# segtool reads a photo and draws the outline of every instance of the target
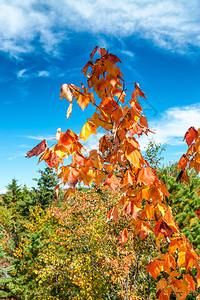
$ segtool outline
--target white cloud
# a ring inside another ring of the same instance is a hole
[[[59,43],[68,40],[73,32],[87,32],[99,36],[99,40],[103,39],[105,40],[113,36],[119,38],[135,35],[135,36],[150,40],[159,47],[173,51],[178,51],[182,53],[189,51],[189,45],[200,47],[200,21],[199,17],[200,3],[198,0],[193,0],[189,1],[183,0],[176,1],[172,0],[165,0],[161,1],[153,0],[137,0],[133,1],[127,0],[97,0],[98,1],[86,0],[75,1],[69,0],[60,0],[58,4],[55,0],[50,0],[44,4],[39,0],[29,0],[25,1],[13,0],[8,1],[2,0],[0,4],[0,37],[1,39],[0,50],[6,52],[13,56],[20,56],[21,54],[34,51],[34,45],[33,41],[40,43],[44,50],[49,53],[57,54],[59,49]]]
[[[7,190],[5,188],[4,190],[0,190],[0,194],[6,194],[7,192]]]
[[[47,71],[39,71],[38,74],[39,77],[48,77],[49,76],[49,72]]]
[[[29,135],[27,136],[18,136],[21,137],[31,139],[41,141],[44,139],[48,140],[52,140],[55,139],[55,136],[51,136],[49,135],[43,136],[39,135],[37,136]]]
[[[170,108],[163,113],[160,118],[153,122],[149,122],[149,126],[150,130],[154,131],[156,134],[149,134],[149,138],[153,138],[157,143],[173,145],[182,145],[186,142],[183,142],[183,138],[187,130],[192,126],[199,128],[200,126],[200,103],[181,107],[174,107]],[[141,143],[141,148],[143,151],[148,142],[148,137],[143,137],[140,139]]]
[[[25,69],[21,69],[23,70],[18,71],[16,75],[18,79],[23,80],[32,79],[30,78],[44,77],[48,77],[50,76],[50,72],[49,71],[41,70],[43,71],[34,72],[30,72],[32,71]]]
[[[27,76],[26,74],[25,76],[26,69],[23,69],[17,72],[17,78],[20,78],[18,79],[22,78],[26,78]]]

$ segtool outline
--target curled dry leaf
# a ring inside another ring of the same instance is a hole
[[[68,120],[71,114],[73,105],[71,102],[67,111],[67,120]]]
[[[36,156],[37,156],[43,152],[44,152],[47,147],[47,144],[45,139],[37,145],[31,150],[27,152],[26,157],[31,158],[29,157]]]
[[[73,98],[73,94],[71,90],[70,85],[64,84],[61,86],[60,99],[60,100],[65,97],[67,101],[72,102]]]

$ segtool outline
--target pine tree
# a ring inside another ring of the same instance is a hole
[[[35,179],[33,180],[37,181],[37,188],[34,188],[35,195],[34,196],[36,199],[37,204],[40,204],[43,209],[47,207],[51,204],[53,196],[54,196],[55,192],[55,188],[58,182],[56,175],[54,171],[48,167],[46,167],[44,171],[38,171],[41,173],[41,177],[39,179]]]

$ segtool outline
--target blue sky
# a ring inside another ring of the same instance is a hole
[[[165,161],[178,160],[187,147],[181,142],[187,129],[191,126],[199,127],[200,119],[200,1],[139,0],[93,1],[88,0],[74,1],[69,0],[49,1],[44,4],[38,0],[19,1],[15,0],[9,1],[1,0],[0,5],[0,95],[1,107],[0,130],[1,139],[0,148],[0,191],[6,190],[5,186],[15,177],[21,185],[26,184],[30,187],[35,184],[32,178],[40,176],[37,171],[44,168],[44,164],[37,165],[37,158],[25,159],[26,152],[34,147],[41,139],[54,137],[59,126],[64,132],[69,128],[79,133],[87,117],[91,116],[92,108],[83,113],[77,106],[73,111],[70,119],[66,121],[66,113],[68,105],[64,99],[59,101],[60,86],[64,83],[73,83],[78,85],[83,78],[80,70],[88,60],[91,50],[97,45],[105,47],[118,56],[122,62],[121,68],[127,83],[139,82],[140,86],[148,98],[148,103],[142,100],[141,103],[148,118],[150,129],[155,130],[154,140],[168,146],[165,155]],[[96,141],[92,136],[86,146],[95,145]],[[142,137],[141,146],[143,150],[147,141]]]

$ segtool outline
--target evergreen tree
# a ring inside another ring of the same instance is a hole
[[[3,196],[3,203],[9,205],[16,203],[21,197],[22,195],[21,187],[17,184],[17,180],[14,178],[11,183],[7,187],[6,185],[7,191],[8,192],[4,195]]]
[[[41,173],[41,177],[39,179],[35,179],[33,180],[37,181],[37,188],[34,188],[36,200],[37,204],[40,204],[43,209],[47,207],[51,204],[53,196],[54,196],[55,192],[55,188],[58,183],[55,172],[51,169],[48,167],[46,167],[44,171],[38,171]]]

